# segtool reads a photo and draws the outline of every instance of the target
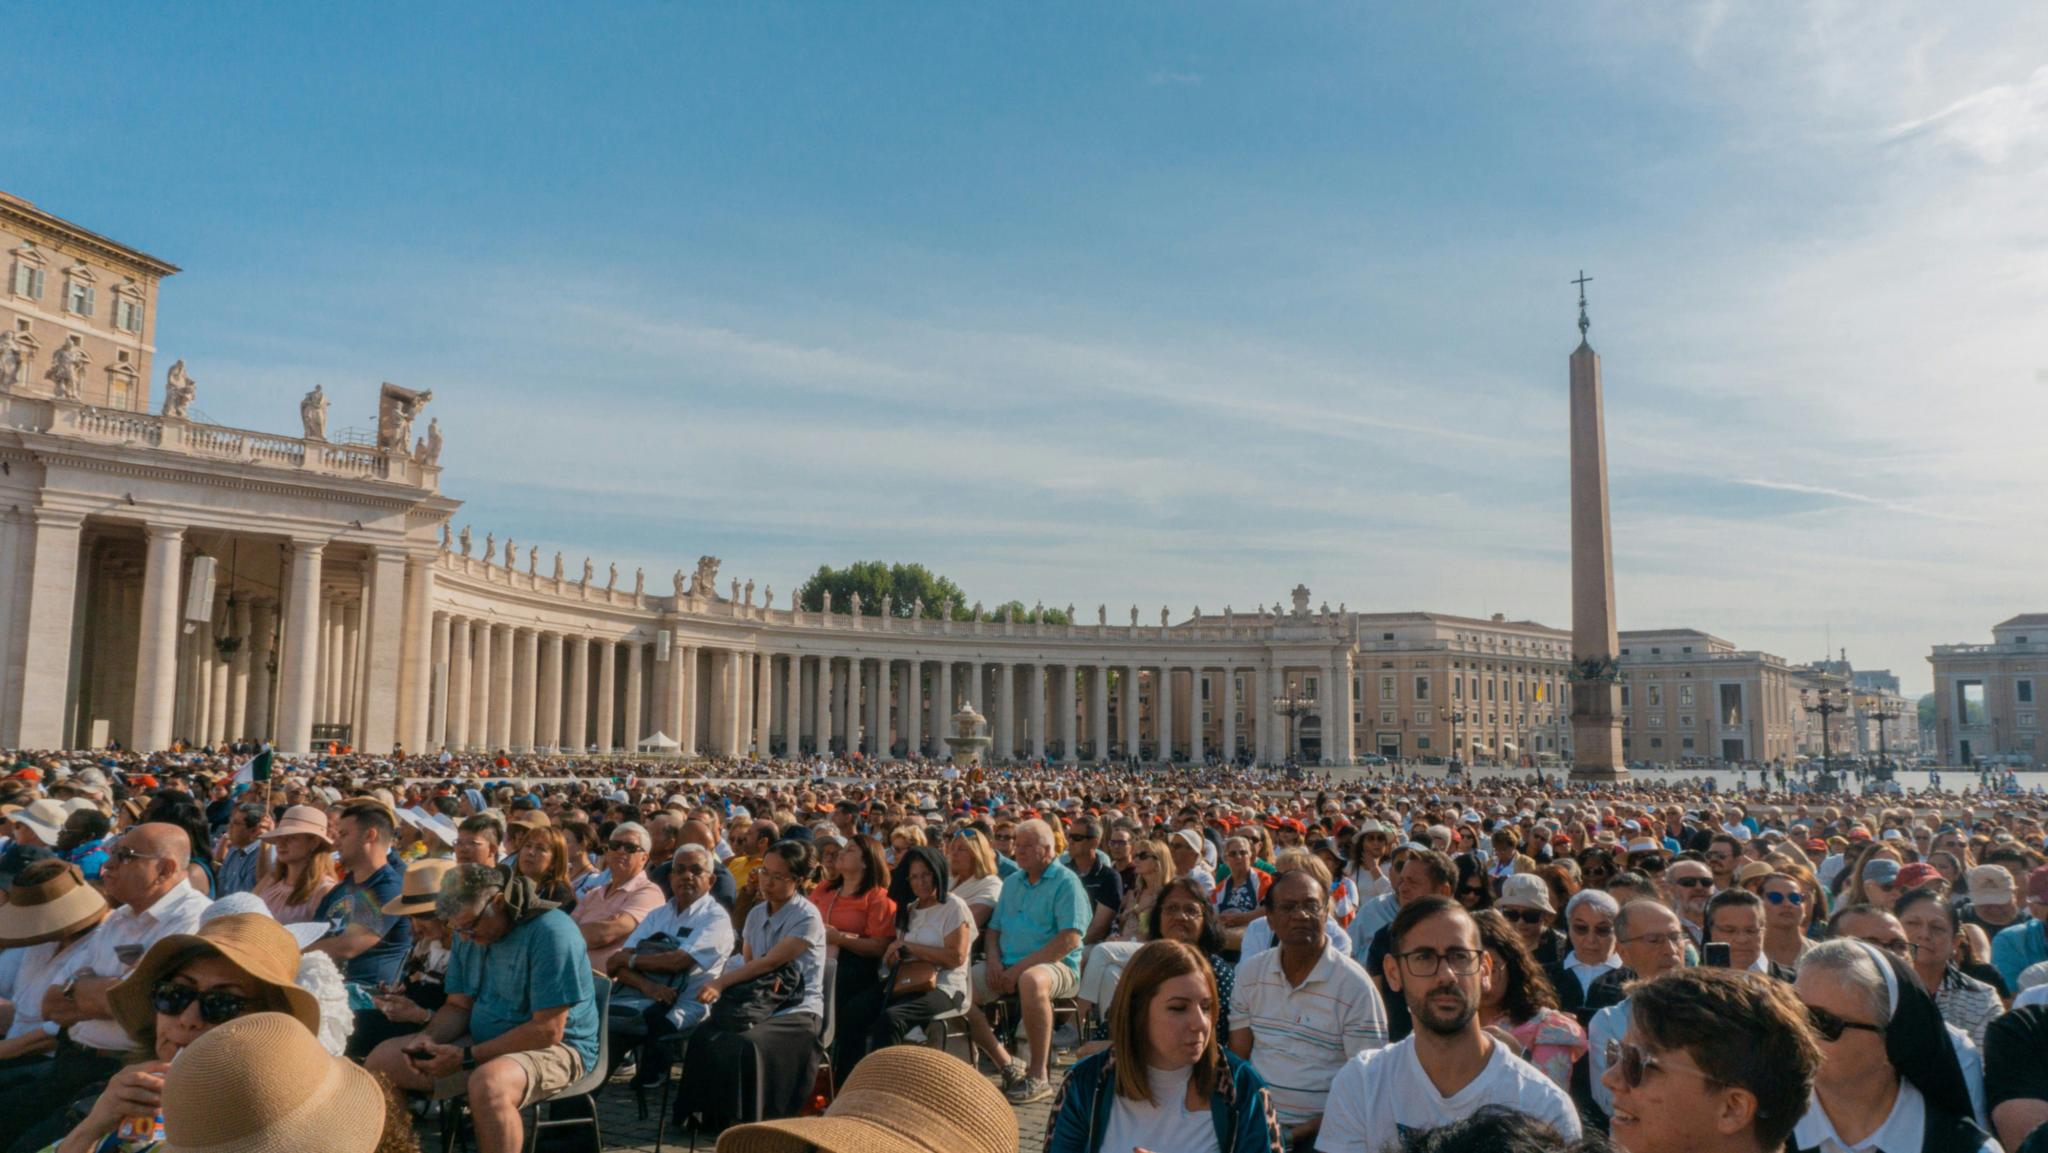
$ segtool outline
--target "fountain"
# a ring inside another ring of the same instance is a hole
[[[964,766],[981,765],[984,750],[993,742],[988,733],[988,723],[969,701],[952,718],[953,734],[947,738],[953,763]]]

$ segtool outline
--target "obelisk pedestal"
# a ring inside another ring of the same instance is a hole
[[[1588,327],[1582,273],[1579,323],[1583,339],[1570,358],[1570,442],[1572,549],[1573,665],[1571,680],[1572,780],[1614,781],[1628,778],[1623,752],[1616,616],[1605,450],[1600,360],[1585,338]]]

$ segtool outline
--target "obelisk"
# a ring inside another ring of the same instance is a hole
[[[1585,285],[1591,278],[1578,277],[1581,341],[1570,357],[1570,435],[1573,637],[1572,706],[1573,780],[1612,781],[1628,778],[1623,756],[1617,635],[1600,360],[1586,339],[1590,324],[1586,310]]]

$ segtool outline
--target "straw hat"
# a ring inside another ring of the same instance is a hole
[[[25,867],[8,890],[8,902],[0,907],[0,947],[20,947],[58,940],[84,927],[96,924],[108,913],[108,905],[99,892],[87,884],[79,866],[52,858]]]
[[[188,959],[194,949],[218,955],[259,981],[279,988],[291,1012],[310,1037],[316,1037],[321,1024],[320,1005],[315,995],[297,984],[301,950],[295,937],[276,920],[265,914],[250,913],[225,916],[202,924],[194,934],[171,934],[154,943],[127,977],[110,989],[107,999],[115,1021],[132,1037],[144,1037],[154,1024],[153,988],[178,962]]]
[[[317,808],[305,805],[298,805],[289,808],[271,831],[264,834],[262,839],[269,840],[295,834],[303,834],[313,836],[329,849],[334,847],[329,835],[326,814]]]
[[[857,1064],[824,1115],[740,1125],[727,1130],[718,1140],[717,1153],[902,1153],[1012,1153],[1019,1145],[1015,1112],[993,1085],[959,1058],[921,1046],[898,1045],[877,1050]]]
[[[383,905],[380,912],[389,916],[409,916],[430,912],[434,909],[443,876],[457,865],[452,859],[424,858],[410,864],[404,875],[401,893]]]
[[[183,1051],[165,1076],[162,1093],[165,1153],[373,1153],[381,1140],[386,1114],[386,1098],[375,1076],[344,1058],[330,1056],[310,1032],[282,1013],[249,1014],[208,1030]]]
[[[512,826],[517,826],[529,828],[541,828],[550,827],[552,823],[547,814],[540,809],[516,811],[507,817],[507,825]]]

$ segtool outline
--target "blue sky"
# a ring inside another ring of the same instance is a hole
[[[1500,612],[1568,625],[1565,359],[1575,341],[1570,276],[1586,267],[1605,367],[1622,627],[1694,626],[1801,661],[1833,642],[1924,687],[1930,643],[1981,639],[2005,615],[2048,608],[2041,438],[2048,398],[2048,13],[2027,6],[1577,5],[968,5],[44,6],[15,13],[15,58],[65,66],[68,82],[17,86],[0,116],[1,187],[182,265],[160,308],[159,357],[187,359],[206,416],[234,426],[291,430],[300,393],[324,382],[339,425],[367,424],[379,380],[432,389],[447,442],[444,485],[482,532],[663,575],[707,552],[782,596],[821,561],[920,559],[987,600],[1215,609],[1280,600],[1296,581],[1352,608]]]

